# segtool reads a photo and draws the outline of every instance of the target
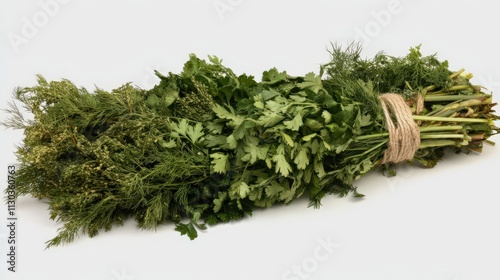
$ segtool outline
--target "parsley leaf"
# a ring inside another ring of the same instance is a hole
[[[212,162],[213,171],[217,173],[225,173],[229,170],[230,166],[229,160],[229,156],[226,154],[221,153],[217,152],[217,153],[210,154],[210,157],[213,159]]]

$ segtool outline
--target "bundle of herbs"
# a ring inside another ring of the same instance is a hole
[[[90,92],[66,80],[49,82],[39,75],[37,86],[16,89],[15,97],[33,116],[27,120],[14,102],[8,110],[11,116],[3,125],[24,130],[24,141],[17,151],[20,164],[17,179],[18,195],[30,195],[47,201],[52,218],[64,224],[57,236],[48,242],[48,246],[70,242],[81,232],[92,236],[121,224],[129,217],[134,217],[140,228],[153,229],[163,223],[174,222],[177,230],[193,239],[197,236],[197,229],[238,219],[251,214],[255,208],[289,203],[302,196],[308,196],[311,206],[319,207],[322,198],[328,194],[361,196],[352,183],[372,169],[390,170],[391,165],[400,162],[414,163],[431,168],[444,156],[445,149],[451,148],[458,152],[481,151],[483,143],[493,143],[487,139],[500,131],[494,123],[492,96],[481,87],[470,83],[471,76],[462,70],[455,72],[448,70],[448,63],[439,61],[435,55],[423,56],[419,47],[412,48],[406,57],[395,57],[380,53],[370,59],[361,58],[361,46],[353,44],[346,48],[332,46],[331,61],[321,67],[319,74],[309,73],[301,77],[291,76],[274,68],[264,72],[260,82],[248,75],[237,75],[214,56],[207,61],[191,55],[180,74],[157,74],[161,81],[153,89],[145,90],[126,84],[110,92],[99,89]]]

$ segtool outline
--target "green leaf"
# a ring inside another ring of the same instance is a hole
[[[214,64],[220,67],[224,67],[222,65],[222,59],[221,59],[214,55],[208,55],[209,61]]]
[[[179,223],[177,224],[175,230],[181,233],[181,235],[186,235],[191,239],[189,240],[194,240],[198,235],[198,234],[193,222],[191,222],[187,224]]]
[[[367,173],[369,171],[373,168],[373,164],[371,160],[370,159],[366,159],[362,161],[360,165],[360,173],[363,174]]]
[[[294,142],[292,138],[287,133],[283,132],[281,132],[281,134],[285,142],[285,143],[291,147],[293,147],[295,143]]]
[[[265,160],[266,164],[266,165],[270,170],[272,167],[272,160],[270,158],[266,158]]]
[[[335,148],[335,153],[338,154],[340,153],[349,147],[349,146],[352,142],[352,139],[349,139],[348,141],[342,144],[338,144]]]
[[[310,146],[311,152],[312,154],[316,154],[321,151],[321,149],[318,139],[315,139],[311,142]]]
[[[270,89],[268,90],[263,90],[261,93],[263,101],[267,101],[277,96],[281,95],[281,93],[277,91]]]
[[[303,172],[303,181],[307,184],[309,184],[310,183],[313,176],[314,166],[315,165],[308,165]],[[315,176],[317,176],[318,177],[316,173]]]
[[[228,145],[227,141],[227,137],[223,135],[212,135],[210,134],[205,137],[205,146],[209,148],[218,147],[222,148],[223,147]]]
[[[360,126],[363,127],[371,125],[373,123],[371,119],[370,115],[362,115],[360,119]]]
[[[278,113],[271,111],[264,111],[262,116],[260,116],[258,120],[258,124],[263,126],[264,127],[271,127],[282,121],[284,118],[284,116],[278,114]]]
[[[315,133],[313,133],[302,137],[302,140],[306,142],[310,141],[312,139],[317,136],[319,136]]]
[[[243,75],[238,76],[238,81],[240,85],[241,88],[251,88],[256,86],[257,84],[253,76],[249,76],[245,74],[241,74]]]
[[[214,205],[213,209],[214,213],[218,213],[221,208],[228,195],[227,192],[220,192],[219,190],[218,194],[218,198],[214,199],[213,201]]]
[[[279,184],[276,180],[272,180],[270,184],[266,186],[265,191],[266,195],[269,197],[277,196],[281,191],[285,190],[285,188]]]
[[[249,194],[250,190],[248,184],[242,181],[238,181],[230,186],[229,192],[233,198],[239,198],[243,199],[244,198]]]
[[[253,128],[256,124],[254,121],[250,120],[245,120],[236,126],[234,131],[232,134],[235,139],[238,140],[242,139],[244,136],[248,134],[249,129]]]
[[[263,189],[261,187],[252,185],[252,189],[249,194],[248,197],[251,201],[256,201],[261,199],[262,197]]]
[[[249,146],[248,144],[244,146],[244,150],[247,154],[243,157],[240,159],[243,161],[249,161],[251,165],[252,164],[256,162],[258,160],[264,160],[267,158],[267,154],[270,147],[270,145],[257,146],[250,144]]]
[[[303,124],[302,116],[299,112],[291,121],[284,121],[283,123],[287,129],[289,129],[293,131],[298,131],[299,129]]]
[[[197,143],[204,135],[203,128],[202,124],[198,122],[193,128],[193,126],[189,126],[187,129],[187,135],[191,140],[193,143]]]
[[[268,71],[264,71],[263,74],[262,79],[262,83],[267,84],[274,84],[279,82],[286,81],[288,76],[286,72],[280,72],[275,68],[273,68]]]
[[[189,56],[189,60],[184,64],[183,71],[184,75],[189,76],[191,76],[197,73],[198,71],[201,60],[194,54],[190,54]]]
[[[214,134],[221,134],[224,128],[225,127],[224,122],[218,121],[220,122],[215,122],[211,121],[210,123],[209,121],[207,125],[206,123],[206,129],[210,132]]]
[[[160,104],[161,99],[155,94],[150,94],[147,99],[146,102],[147,105],[152,108],[159,106]]]
[[[306,102],[307,100],[307,98],[306,97],[294,94],[295,95],[290,95],[289,98],[295,102],[302,103]],[[304,92],[299,92],[302,93]]]
[[[167,107],[174,103],[178,98],[179,97],[179,93],[178,89],[174,87],[169,85],[165,93],[164,98],[165,104],[163,104]]]
[[[239,192],[240,198],[244,198],[248,195],[250,191],[249,187],[246,183],[242,182],[239,187]]]
[[[187,119],[182,119],[178,126],[178,132],[181,134],[185,135],[187,132],[188,127],[188,123]]]
[[[238,144],[238,143],[233,134],[231,134],[231,135],[227,137],[226,142],[227,140],[227,144],[228,144],[230,149],[236,149]]]
[[[352,124],[355,119],[358,115],[359,111],[359,108],[358,108],[352,104],[347,104],[349,105],[342,105],[341,110],[333,116],[333,118],[337,124],[341,124],[344,123],[348,124]]]
[[[254,105],[255,107],[260,109],[264,109],[264,103],[262,95],[258,95],[254,96]]]
[[[313,72],[307,74],[304,78],[304,82],[297,84],[297,86],[303,89],[308,89],[314,92],[314,93],[318,93],[323,87],[322,81],[320,76],[316,76]]]
[[[186,119],[182,119],[179,123],[173,123],[171,124],[171,128],[172,130],[180,135],[186,135],[188,127],[188,123]]]
[[[274,155],[272,159],[276,164],[275,171],[277,173],[279,173],[285,177],[287,177],[290,173],[293,170],[291,166],[288,162],[283,154],[276,154],[278,155]]]
[[[198,222],[201,217],[201,212],[199,211],[195,211],[193,214],[192,219],[191,219],[193,223],[196,223],[194,224],[198,223]]]
[[[170,149],[168,148],[173,148],[177,147],[177,145],[174,139],[172,139],[168,142],[167,142],[163,140],[160,141],[160,145],[164,148]]]
[[[318,178],[321,178],[325,176],[326,174],[325,170],[324,169],[323,160],[319,159],[316,158],[314,161],[314,170]]]
[[[241,112],[242,111],[250,112],[251,111],[256,109],[254,108],[256,108],[254,104],[255,102],[253,98],[242,98],[241,101],[240,99],[236,105],[236,109]]]
[[[332,116],[328,111],[324,110],[322,113],[322,117],[324,118],[325,122],[325,124],[329,124],[331,121],[332,120]]]
[[[366,195],[360,193],[355,189],[353,192],[353,196],[356,198],[362,198]]]
[[[297,155],[294,160],[294,162],[297,166],[298,169],[305,169],[308,165],[310,161],[309,157],[308,156],[309,149],[305,147],[301,147]]]
[[[222,119],[233,120],[236,118],[236,115],[235,115],[227,110],[222,106],[218,104],[215,104],[212,109],[217,116],[218,117]]]
[[[288,107],[288,100],[284,98],[280,98],[279,96],[275,98],[275,99],[267,101],[265,105],[265,108],[272,112],[279,113],[284,113],[287,111]]]
[[[324,146],[327,150],[331,150],[332,148],[332,146],[327,142],[323,140],[323,144]]]
[[[324,135],[330,135],[332,140],[335,142],[340,143],[342,143],[346,141],[346,137],[345,139],[347,129],[349,128],[341,126],[340,126],[335,123],[332,123],[328,125],[325,127],[329,130],[324,130]]]
[[[213,171],[217,173],[225,173],[229,170],[230,166],[229,157],[227,154],[220,153],[219,152],[211,154],[210,153],[210,158],[214,159],[210,162],[212,163]]]
[[[286,204],[290,203],[293,199],[297,197],[297,194],[298,184],[289,189],[286,189],[281,192],[280,193],[279,199],[283,201]]]
[[[320,130],[323,126],[320,122],[314,119],[309,118],[309,119],[306,120],[306,126],[311,129],[311,130],[316,131]]]

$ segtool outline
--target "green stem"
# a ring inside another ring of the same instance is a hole
[[[437,126],[421,127],[420,130],[421,133],[437,131],[455,131],[460,130],[464,127],[463,126],[457,125],[455,126]]]
[[[384,141],[376,145],[368,150],[367,150],[360,154],[356,154],[345,158],[344,160],[348,160],[352,158],[361,157],[362,157],[366,154],[371,152],[376,149],[387,143],[387,141]]]
[[[381,138],[389,136],[389,133],[387,132],[383,133],[379,133],[366,135],[362,135],[355,138],[355,140],[365,140],[377,138]]]
[[[464,118],[444,117],[424,116],[420,116],[414,115],[413,118],[415,120],[428,121],[449,122],[454,122],[475,123],[487,123],[490,121],[486,119],[468,118]]]
[[[449,77],[450,80],[458,76],[466,70],[463,68],[451,74]]]
[[[483,140],[483,142],[492,146],[495,146],[495,142],[494,142],[490,140],[487,139]]]
[[[481,98],[486,96],[486,94],[475,94],[471,95],[426,95],[424,98],[425,101],[432,102],[451,101],[464,100],[468,100],[477,98]]]
[[[422,134],[420,137],[420,139],[464,139],[464,135],[462,134]]]
[[[424,92],[429,92],[437,88],[437,87],[436,85],[432,85],[430,86],[426,86],[428,87],[424,88]]]
[[[421,149],[433,147],[453,146],[457,145],[456,144],[456,142],[452,140],[425,140],[427,141],[422,141],[419,148]]]
[[[472,109],[472,107],[491,104],[491,100],[469,99],[471,100],[461,101],[462,102],[451,104],[453,105],[446,106],[440,110],[431,114],[426,114],[429,116],[435,116],[446,117],[463,110],[467,110],[470,111],[471,109],[475,112],[476,111]]]
[[[463,126],[457,125],[453,126],[436,126],[424,127],[420,127],[420,133],[430,132],[439,131],[455,131],[460,130],[464,127]],[[383,138],[389,136],[389,132],[385,132],[383,133],[379,133],[366,135],[362,135],[355,138],[357,140],[366,140],[379,138]]]

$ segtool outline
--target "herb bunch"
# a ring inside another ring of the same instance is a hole
[[[260,81],[251,76],[236,74],[216,57],[210,56],[207,61],[191,55],[181,73],[157,74],[161,81],[153,89],[145,90],[126,84],[110,92],[100,89],[90,92],[66,80],[49,82],[39,75],[37,86],[16,89],[15,96],[34,117],[28,121],[14,104],[10,107],[11,118],[3,122],[7,127],[25,130],[24,142],[17,150],[20,166],[17,179],[18,195],[30,195],[48,201],[51,218],[62,222],[63,226],[56,237],[48,241],[47,247],[70,242],[81,232],[92,236],[121,224],[129,217],[134,217],[140,228],[153,229],[163,223],[172,222],[176,224],[176,230],[194,239],[198,229],[251,215],[253,209],[281,203],[287,204],[302,196],[308,196],[311,206],[318,207],[326,194],[363,196],[356,191],[354,183],[361,176],[376,168],[389,169],[392,163],[381,163],[390,138],[378,96],[386,92],[396,93],[404,98],[419,126],[421,142],[413,160],[426,167],[432,167],[443,158],[445,149],[450,148],[458,152],[480,151],[484,143],[492,143],[487,139],[500,131],[494,122],[492,97],[481,87],[470,83],[471,76],[462,70],[453,72],[448,69],[448,63],[439,61],[435,55],[423,56],[418,47],[412,48],[406,57],[395,57],[380,53],[370,59],[361,58],[361,46],[353,44],[344,49],[334,45],[330,51],[331,61],[321,67],[319,74],[309,73],[300,77],[291,76],[274,68],[264,72]]]

